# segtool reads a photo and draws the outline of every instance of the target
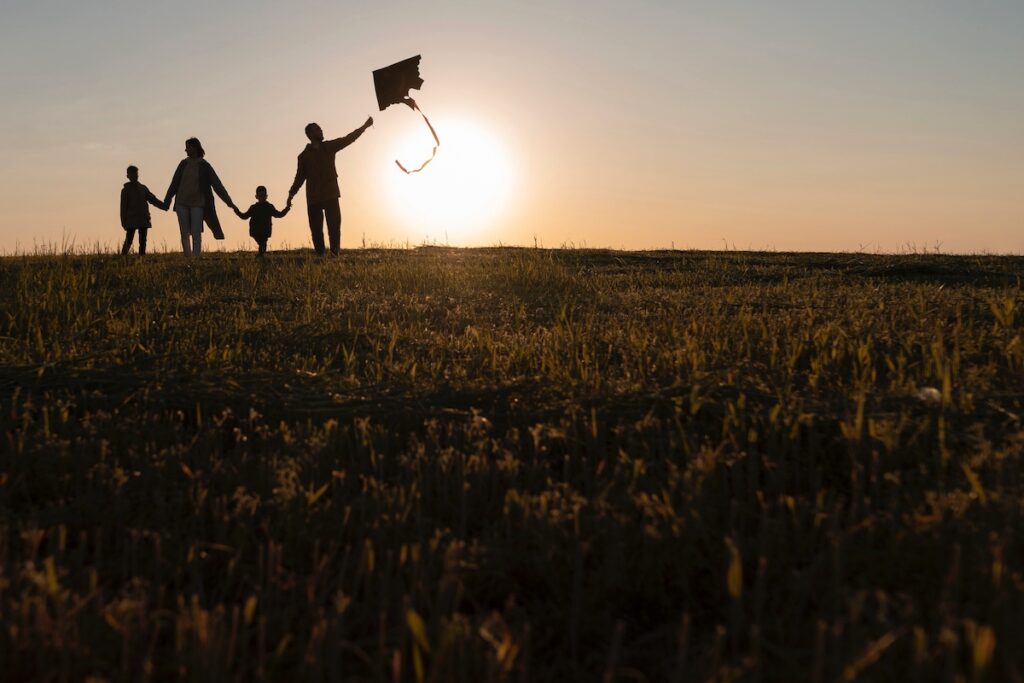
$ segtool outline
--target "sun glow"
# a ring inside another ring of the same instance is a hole
[[[455,245],[473,245],[487,243],[485,232],[504,211],[513,190],[514,176],[511,161],[497,138],[479,127],[465,122],[441,122],[435,124],[441,143],[435,159],[421,172],[405,175],[393,164],[387,169],[386,182],[388,203],[399,220],[413,231],[415,237]],[[422,125],[404,136],[393,150],[394,158],[414,169],[429,151],[432,141]]]

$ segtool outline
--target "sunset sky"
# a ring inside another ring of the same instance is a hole
[[[197,136],[237,204],[245,209],[259,183],[268,186],[271,201],[283,206],[308,121],[320,122],[328,137],[342,136],[373,115],[377,124],[338,157],[342,194],[342,245],[570,245],[596,247],[899,251],[906,248],[1024,253],[1024,3],[1020,0],[694,1],[330,2],[4,0],[0,31],[0,250],[8,253],[72,241],[80,249],[119,243],[118,197],[127,164],[140,166],[142,182],[162,199],[187,137]],[[378,113],[370,71],[421,53],[424,89],[413,93],[442,139],[436,162],[417,176],[405,177],[393,162],[419,163],[433,144],[419,117],[403,106]],[[302,193],[292,214],[276,223],[271,248],[310,246]],[[177,249],[179,228],[172,213],[155,212],[150,244]],[[254,249],[245,224],[224,211],[225,249]]]

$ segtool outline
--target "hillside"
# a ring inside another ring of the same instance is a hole
[[[457,680],[904,680],[1020,680],[1024,654],[1012,645],[1024,630],[1024,551],[1016,534],[1024,509],[1024,318],[1020,288],[1024,258],[984,256],[658,252],[425,248],[407,251],[357,250],[323,261],[302,253],[206,255],[190,269],[179,255],[0,258],[0,661],[10,680]]]

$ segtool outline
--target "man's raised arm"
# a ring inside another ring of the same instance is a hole
[[[325,142],[324,145],[333,152],[337,152],[356,141],[367,129],[373,125],[373,118],[369,116],[362,126],[343,137]]]

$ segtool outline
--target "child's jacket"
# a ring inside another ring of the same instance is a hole
[[[120,216],[122,229],[151,228],[151,218],[149,208],[149,203],[162,208],[161,202],[150,192],[146,186],[138,182],[129,181],[125,183],[121,192],[120,207]]]
[[[249,232],[250,236],[258,240],[264,240],[269,239],[272,233],[272,218],[283,218],[290,209],[286,207],[283,211],[279,211],[269,202],[256,202],[245,212],[240,215],[244,219],[249,219],[250,223]]]

